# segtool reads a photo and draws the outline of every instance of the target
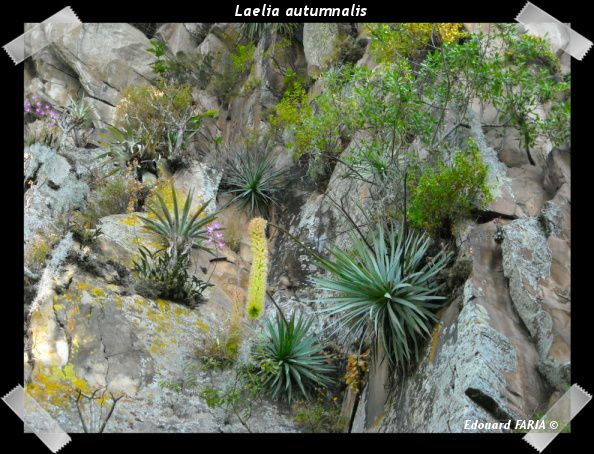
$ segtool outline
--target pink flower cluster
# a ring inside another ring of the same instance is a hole
[[[207,228],[207,243],[214,244],[217,249],[223,249],[225,246],[223,235],[221,232],[221,226],[219,222],[214,222],[209,224]]]
[[[24,105],[24,112],[32,114],[38,118],[47,120],[47,124],[51,127],[55,125],[59,115],[48,103],[44,103],[35,95],[31,95],[30,98],[26,99]]]

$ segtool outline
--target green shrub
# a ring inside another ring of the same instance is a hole
[[[415,227],[424,229],[432,235],[448,234],[453,224],[459,219],[469,215],[473,208],[479,208],[490,202],[492,198],[489,188],[486,182],[487,166],[482,160],[477,146],[473,141],[469,141],[468,151],[455,153],[452,165],[441,164],[434,168],[426,169],[419,179],[411,198],[408,215],[411,224]]]
[[[556,121],[548,121],[539,114],[539,105],[547,102],[560,103],[569,91],[569,82],[561,77],[559,60],[551,51],[548,43],[541,38],[519,34],[516,27],[511,24],[494,24],[489,34],[475,33],[462,43],[446,45],[439,51],[429,53],[420,70],[419,80],[425,80],[424,96],[434,104],[450,109],[465,105],[473,98],[493,104],[497,110],[500,123],[519,128],[529,161],[534,164],[530,151],[539,133],[555,137],[567,137],[570,113],[568,108],[556,110]]]
[[[212,91],[220,100],[223,106],[227,107],[232,98],[240,94],[239,89],[240,82],[250,73],[253,63],[255,47],[252,43],[245,45],[238,45],[232,52],[230,58],[226,58],[221,60],[223,67],[212,79],[211,86]]]
[[[302,315],[297,316],[294,312],[289,320],[285,320],[279,312],[275,321],[267,320],[265,324],[264,336],[254,355],[255,360],[259,366],[259,371],[263,385],[273,398],[286,398],[290,404],[295,396],[300,395],[309,400],[311,389],[315,387],[326,387],[334,383],[331,374],[335,371],[322,353],[323,349],[316,341],[313,335],[309,333],[312,321]]]
[[[252,214],[268,214],[271,207],[278,204],[281,192],[287,183],[285,178],[287,174],[286,170],[275,170],[275,158],[271,152],[265,152],[254,148],[231,154],[226,163],[224,176],[221,184],[223,189],[234,197],[232,201],[238,203],[240,207]]]
[[[380,62],[388,62],[400,58],[406,58],[417,57],[422,51],[426,50],[435,42],[452,43],[463,37],[462,24],[458,23],[375,23],[366,25],[371,38],[370,45],[371,54]]]
[[[330,296],[320,297],[316,300],[323,304],[322,312],[337,316],[336,325],[344,329],[344,339],[351,342],[371,338],[373,354],[377,357],[380,351],[385,352],[391,366],[403,367],[417,356],[419,351],[418,337],[430,335],[430,324],[435,322],[436,318],[433,312],[444,298],[438,295],[439,288],[435,280],[437,273],[447,265],[450,255],[442,250],[431,259],[427,260],[427,251],[431,242],[429,238],[417,232],[409,232],[405,239],[402,231],[391,229],[386,233],[381,225],[371,233],[369,240],[359,236],[352,236],[353,250],[350,254],[335,247],[329,247],[330,259],[317,257],[318,265],[328,273],[328,277],[313,278],[317,289],[331,292]]]
[[[173,256],[167,251],[152,252],[143,246],[139,247],[140,258],[134,262],[134,270],[143,281],[147,288],[142,290],[148,291],[148,296],[162,298],[190,305],[197,304],[203,300],[203,292],[212,285],[188,274],[190,259],[188,252]]]

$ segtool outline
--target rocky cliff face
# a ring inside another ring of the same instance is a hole
[[[346,391],[343,408],[353,432],[463,432],[465,420],[493,421],[530,417],[570,385],[570,215],[570,151],[557,149],[541,136],[533,150],[535,165],[529,164],[514,129],[493,127],[494,108],[477,102],[468,110],[468,135],[476,141],[483,161],[487,163],[495,200],[473,220],[466,220],[456,225],[456,259],[447,273],[448,300],[418,363],[405,374],[390,374],[386,364],[374,364],[359,399]],[[235,252],[226,246],[222,263],[197,254],[192,272],[198,277],[213,276],[206,303],[194,309],[139,295],[130,272],[139,242],[147,238],[137,218],[127,213],[101,218],[99,235],[91,248],[63,231],[63,214],[84,208],[102,149],[68,147],[60,152],[38,143],[25,147],[25,250],[49,234],[57,237],[43,269],[26,269],[26,331],[25,380],[34,396],[44,402],[67,431],[83,430],[74,406],[63,412],[64,397],[50,385],[58,379],[78,380],[88,389],[104,388],[124,396],[105,431],[230,432],[247,430],[240,420],[212,409],[192,389],[172,390],[165,384],[185,380],[195,346],[228,318],[237,295],[245,295],[251,258],[245,234]],[[226,201],[219,188],[221,174],[214,137],[220,137],[224,148],[238,147],[255,130],[271,131],[267,113],[278,103],[286,86],[279,68],[290,65],[299,73],[314,75],[342,60],[373,64],[366,41],[351,24],[304,24],[302,40],[272,49],[270,36],[260,39],[253,54],[249,78],[225,100],[216,88],[216,68],[226,65],[239,32],[237,24],[161,24],[157,28],[171,50],[213,59],[193,93],[194,101],[205,110],[218,109],[218,119],[205,123],[204,134],[193,146],[197,162],[172,176],[180,193],[192,190],[201,200]],[[153,81],[149,37],[130,24],[85,24],[74,34],[61,37],[32,58],[26,68],[26,89],[57,105],[65,106],[69,96],[87,95],[97,110],[96,129],[112,123],[121,92],[130,84]],[[314,188],[288,154],[285,137],[274,148],[278,168],[289,168],[294,177],[276,221],[306,244],[321,252],[328,243],[348,249],[350,226],[333,201],[346,200],[345,208],[357,223],[365,221],[359,207],[372,208],[374,203],[366,184],[343,179],[344,167],[336,164],[326,188]],[[268,286],[283,309],[315,312],[315,304],[307,302],[316,292],[310,278],[320,272],[306,254],[287,235],[279,234],[271,240],[271,271]],[[265,400],[250,420],[250,431],[297,431],[284,407]],[[198,372],[200,385],[228,383],[234,379],[227,373]],[[329,321],[318,315],[315,331],[322,333]],[[240,216],[227,207],[221,218]],[[273,315],[274,307],[268,303],[267,315]]]

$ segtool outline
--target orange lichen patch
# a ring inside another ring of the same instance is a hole
[[[429,355],[429,363],[432,363],[433,360],[435,355],[439,339],[440,330],[441,326],[439,322],[437,322],[434,328],[431,339],[431,347]]]

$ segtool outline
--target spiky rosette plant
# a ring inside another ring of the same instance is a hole
[[[264,388],[268,390],[273,398],[286,398],[290,404],[296,394],[300,394],[309,400],[311,388],[319,387],[326,387],[334,383],[331,374],[335,371],[322,353],[323,346],[317,343],[315,338],[310,332],[312,320],[294,312],[288,320],[278,311],[275,321],[266,320],[263,338],[256,351],[255,358],[259,365],[260,374]]]
[[[140,217],[144,224],[145,229],[158,235],[163,245],[167,249],[174,260],[180,255],[186,253],[192,248],[197,248],[209,251],[203,244],[208,237],[207,227],[216,217],[217,213],[206,214],[205,211],[210,201],[204,202],[194,213],[190,214],[193,196],[192,191],[187,195],[181,211],[178,201],[176,190],[172,182],[171,187],[172,209],[169,208],[164,198],[157,192],[157,202],[148,206],[149,212],[153,214],[156,219],[152,219],[145,217]]]
[[[266,216],[272,206],[278,203],[280,192],[286,185],[286,170],[275,170],[275,157],[270,153],[252,149],[232,154],[226,164],[226,171],[222,183],[222,187],[233,196],[232,202],[238,203],[241,208],[246,210],[251,214],[260,214]]]
[[[430,325],[436,321],[434,311],[445,298],[438,294],[439,290],[435,277],[448,263],[450,254],[442,250],[431,258],[426,255],[432,240],[423,233],[410,232],[405,236],[402,230],[390,229],[387,233],[381,225],[374,230],[368,240],[360,236],[352,238],[353,248],[351,254],[334,247],[327,249],[331,257],[327,259],[317,256],[316,261],[327,273],[327,277],[313,278],[317,289],[331,293],[316,300],[324,305],[321,311],[336,316],[336,324],[348,340],[370,338],[375,356],[380,352],[384,352],[391,366],[403,367],[418,356],[420,338],[430,335]]]
[[[268,250],[265,229],[266,231],[267,220],[258,217],[251,220],[248,226],[252,255],[252,262],[249,279],[249,283],[246,307],[246,311],[251,318],[256,319],[260,317],[264,311],[268,270]]]
[[[281,35],[289,36],[297,31],[300,24],[296,23],[245,23],[241,25],[241,33],[244,38],[250,41],[257,41],[266,33],[273,33],[275,32]]]

